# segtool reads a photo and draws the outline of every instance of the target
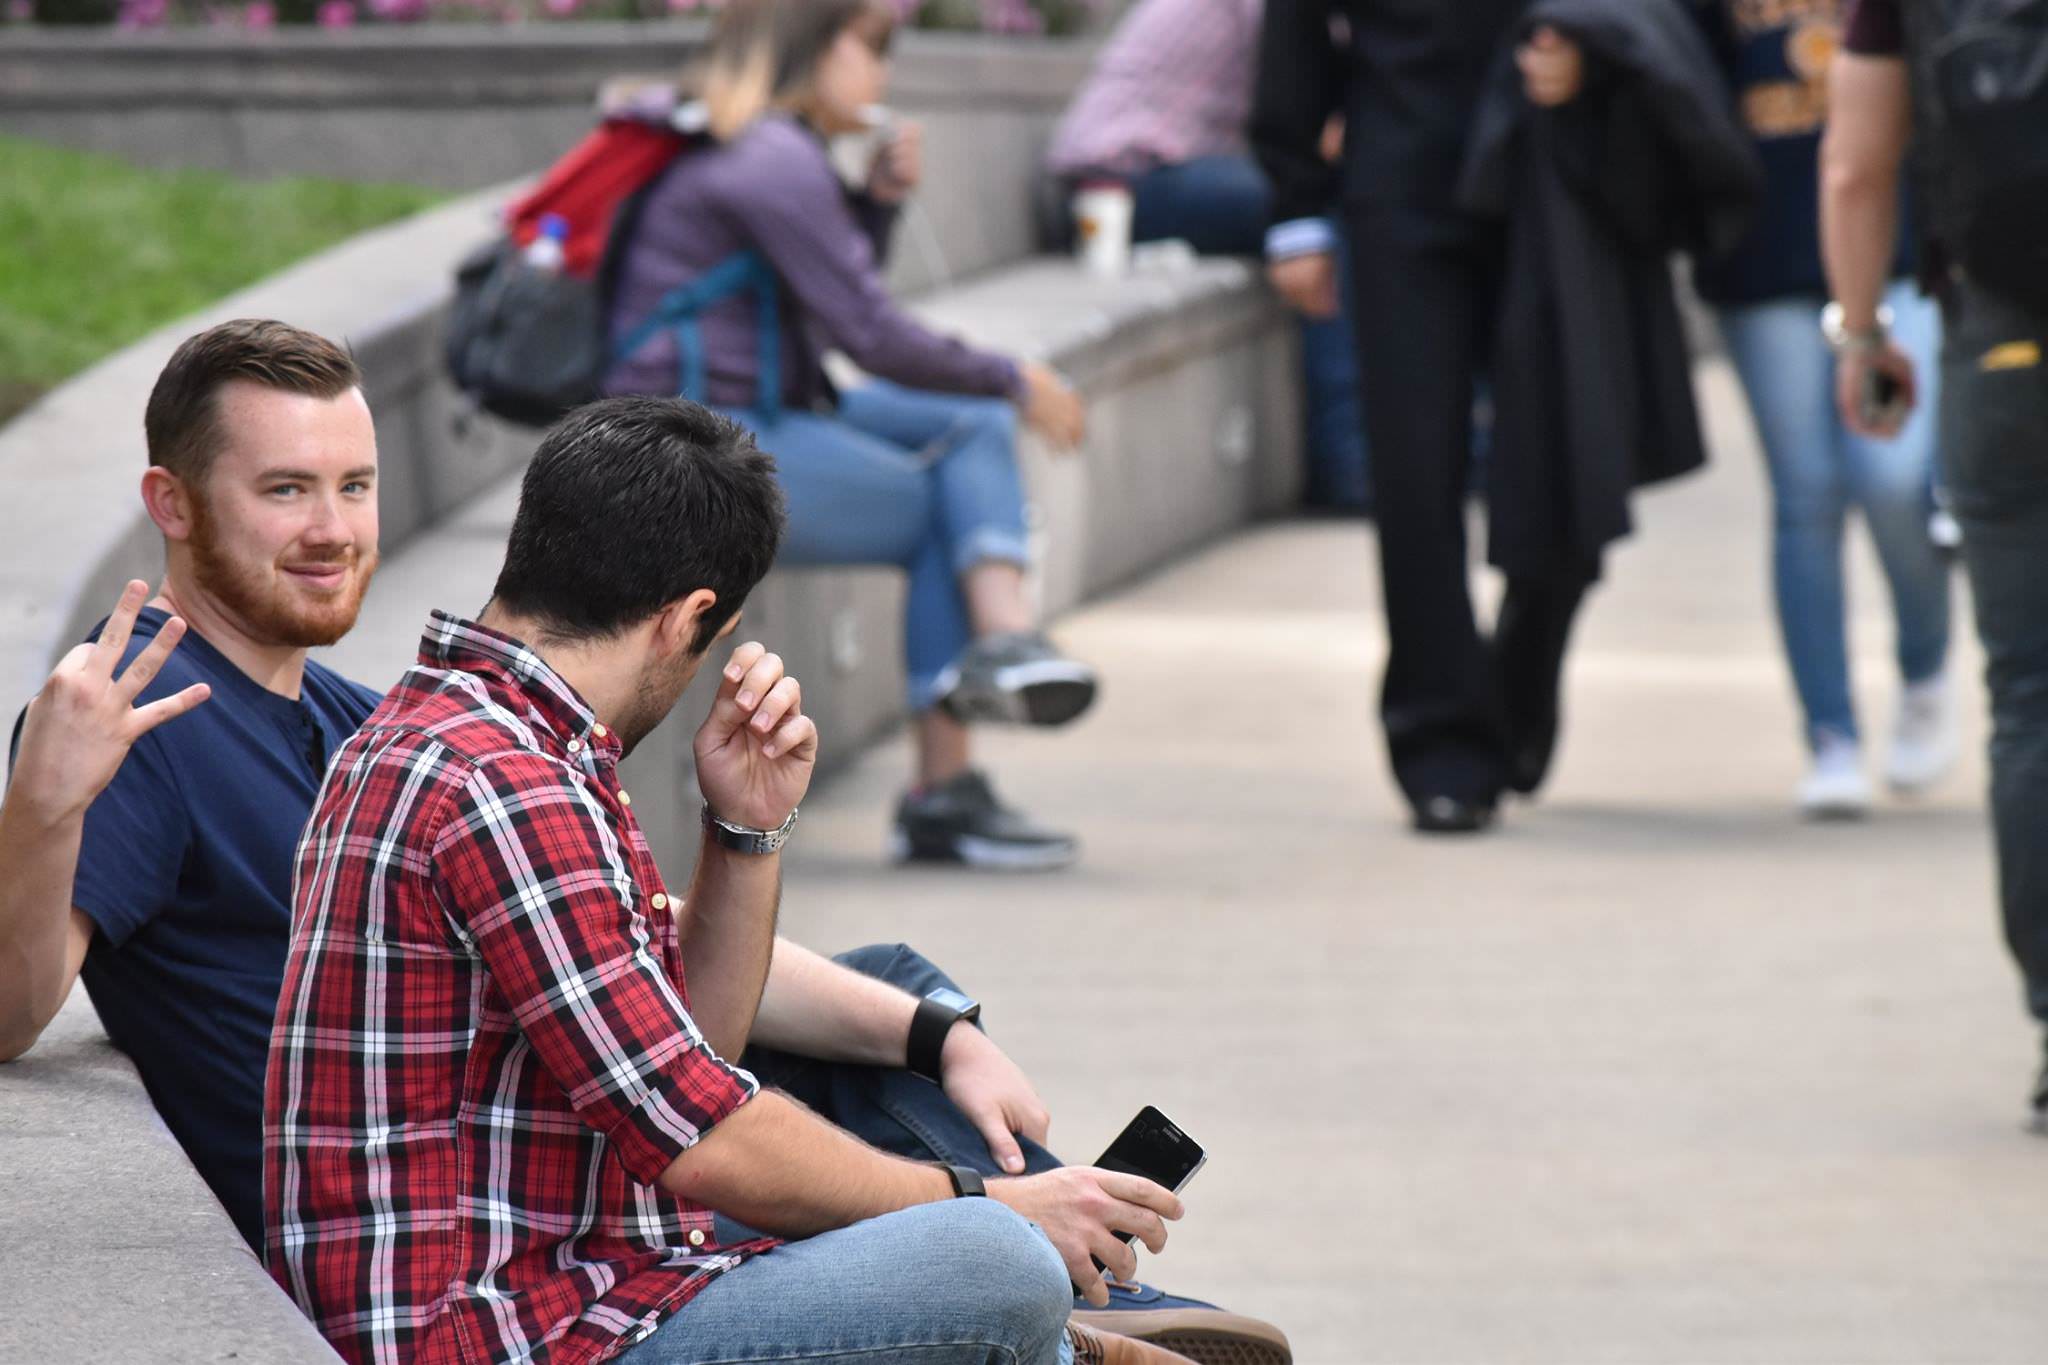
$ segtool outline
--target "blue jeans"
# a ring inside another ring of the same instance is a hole
[[[1767,459],[1774,497],[1774,587],[1781,630],[1811,745],[1825,732],[1853,740],[1859,735],[1850,691],[1843,556],[1844,519],[1852,504],[1863,513],[1890,588],[1896,620],[1896,656],[1901,675],[1908,684],[1933,678],[1945,665],[1950,635],[1950,568],[1929,537],[1938,405],[1940,320],[1935,306],[1902,281],[1888,292],[1896,340],[1913,359],[1922,391],[1913,415],[1895,440],[1875,441],[1852,434],[1842,423],[1834,399],[1835,364],[1817,328],[1821,300],[1801,297],[1721,309],[1721,326],[1753,410]]]
[[[1132,182],[1134,242],[1181,238],[1203,254],[1263,257],[1271,194],[1262,172],[1248,156],[1210,156],[1156,168]],[[1309,501],[1325,506],[1359,508],[1370,505],[1371,491],[1351,319],[1342,312],[1334,320],[1301,322],[1309,459]],[[1348,307],[1349,288],[1339,290]]]
[[[2041,837],[2042,814],[2048,811],[2048,532],[2048,362],[2048,318],[1964,283],[1955,286],[1944,349],[1943,482],[1963,532],[1963,559],[1971,584],[1991,703],[1990,806],[1997,853],[1999,893],[2007,942],[2023,976],[2028,1008],[2038,1021],[2048,1026],[2048,842]]]
[[[749,1047],[739,1063],[762,1083],[794,1096],[820,1115],[875,1147],[909,1159],[970,1166],[989,1176],[1002,1174],[990,1154],[984,1137],[938,1087],[906,1070],[819,1061],[763,1047]],[[921,997],[938,988],[961,989],[945,972],[905,944],[869,945],[838,955],[834,961]],[[1054,1169],[1063,1164],[1045,1148],[1020,1135],[1018,1140],[1030,1174]],[[745,1240],[746,1233],[738,1232],[730,1240]]]
[[[1017,419],[1014,407],[1005,400],[927,393],[876,380],[844,395],[836,413],[786,412],[770,423],[748,408],[720,409],[753,431],[760,447],[774,457],[788,504],[788,528],[779,560],[796,565],[895,565],[908,573],[905,643],[910,708],[921,712],[935,703],[937,678],[974,637],[959,577],[981,562],[1027,563],[1024,496],[1016,460]]]
[[[907,1210],[786,1246],[722,1276],[639,1347],[620,1358],[632,1365],[803,1358],[810,1354],[942,1362],[1071,1362],[1063,1340],[1054,1355],[1033,1346],[1049,1312],[1056,1337],[1072,1304],[1072,1287],[1063,1264],[1042,1235],[993,1201],[963,1200]],[[870,1145],[908,1159],[971,1166],[990,1176],[1000,1174],[979,1132],[938,1087],[905,1070],[820,1061],[758,1046],[746,1049],[739,1062],[763,1085],[781,1090]],[[836,955],[835,961],[920,996],[959,985],[916,951],[901,943],[872,945]],[[1020,1136],[1030,1174],[1062,1164],[1042,1147]],[[720,1243],[749,1240],[756,1232],[719,1214]],[[962,1292],[968,1268],[975,1290]],[[1050,1261],[1050,1285],[1038,1267]]]
[[[912,1362],[916,1365],[1071,1365],[1072,1353],[1063,1337],[1072,1293],[1063,1261],[1036,1227],[993,1199],[975,1198],[921,1205],[782,1246],[722,1274],[636,1346],[616,1358],[627,1365],[710,1365],[714,1362],[777,1362],[824,1359],[840,1362]]]

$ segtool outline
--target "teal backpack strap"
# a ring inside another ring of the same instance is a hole
[[[772,267],[757,253],[751,253],[755,266],[753,283],[757,308],[757,409],[764,423],[771,423],[779,417],[781,408],[780,347],[780,325],[778,301],[778,282]]]
[[[758,252],[748,249],[733,254],[696,278],[670,291],[616,349],[612,363],[616,365],[639,351],[657,333],[668,330],[674,337],[677,355],[677,395],[701,402],[706,388],[706,367],[698,319],[703,310],[741,292],[751,291],[756,295],[757,311],[759,382],[756,405],[765,420],[773,420],[780,410],[780,345],[777,282],[773,269]]]

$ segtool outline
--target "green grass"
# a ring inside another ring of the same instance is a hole
[[[247,182],[212,172],[144,170],[115,158],[0,137],[0,421],[73,373],[155,329],[348,236],[417,211],[443,198],[437,190],[297,178]]]

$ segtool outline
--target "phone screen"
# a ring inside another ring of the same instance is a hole
[[[1157,1109],[1146,1105],[1095,1163],[1098,1168],[1145,1177],[1175,1193],[1182,1191],[1207,1159],[1204,1149]],[[1118,1233],[1120,1240],[1132,1241],[1130,1234]]]

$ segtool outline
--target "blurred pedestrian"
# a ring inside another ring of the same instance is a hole
[[[887,88],[894,8],[880,0],[736,0],[721,12],[702,71],[686,85],[702,102],[713,144],[682,156],[648,196],[622,267],[612,314],[614,341],[624,342],[669,299],[731,276],[751,283],[624,353],[605,384],[611,394],[690,394],[747,425],[775,460],[790,510],[781,563],[898,565],[910,574],[904,640],[918,764],[915,785],[898,806],[893,840],[898,857],[1004,868],[1060,867],[1075,857],[1076,840],[1000,804],[987,777],[972,767],[967,724],[989,720],[1054,726],[1074,720],[1094,699],[1094,671],[1060,653],[1036,627],[1026,587],[1025,499],[1017,462],[1018,414],[1057,448],[1072,448],[1083,435],[1083,403],[1051,367],[978,350],[928,331],[891,300],[880,274],[898,207],[922,179],[921,135],[913,124],[896,124],[861,191],[846,191],[828,157],[828,138],[869,129]],[[829,343],[875,378],[842,394],[826,377],[820,354]]]
[[[1060,184],[1062,201],[1081,187],[1108,181],[1127,186],[1133,199],[1132,241],[1184,240],[1203,254],[1263,257],[1272,199],[1270,185],[1246,144],[1245,127],[1251,104],[1263,0],[1140,0],[1122,18],[1060,124],[1047,154],[1047,167]],[[1351,319],[1339,290],[1302,308],[1301,332],[1307,420],[1308,500],[1312,505],[1351,511],[1369,510],[1371,499],[1366,441],[1358,400],[1357,366]],[[1342,122],[1328,120],[1321,155],[1333,163],[1341,153]]]
[[[1851,507],[1862,513],[1890,588],[1901,693],[1884,770],[1889,785],[1903,793],[1923,791],[1952,768],[1958,748],[1947,663],[1950,628],[1950,562],[1930,537],[1936,426],[1931,404],[1924,404],[1888,440],[1852,431],[1835,404],[1835,362],[1820,323],[1828,289],[1819,253],[1819,148],[1827,111],[1827,71],[1840,38],[1840,0],[1714,0],[1739,109],[1758,146],[1768,181],[1759,223],[1734,251],[1695,270],[1698,291],[1712,303],[1756,420],[1773,492],[1773,580],[1778,620],[1801,707],[1810,763],[1797,791],[1798,808],[1813,817],[1855,817],[1866,813],[1873,798],[1851,692],[1843,560],[1844,528]],[[1916,254],[1911,236],[1902,234],[1886,273],[1883,303],[1894,336],[1932,386],[1940,326],[1937,308],[1912,283]]]
[[[1822,163],[1822,243],[1834,304],[1838,407],[1849,429],[1875,437],[1894,437],[1933,391],[1934,375],[1893,332],[1898,320],[1882,311],[1900,232],[1899,183],[1909,143],[1921,139],[1922,274],[1938,291],[1946,325],[1939,376],[1942,483],[1959,524],[1992,700],[1991,803],[2005,934],[2022,973],[2030,1014],[2048,1027],[2048,844],[2039,835],[2048,806],[2048,485],[2048,162],[2048,36],[2039,23],[2039,8],[1963,1],[1938,7],[1891,0],[1849,0],[1842,51],[1833,61]],[[2048,1132],[2048,1059],[2031,1093],[2031,1121]]]
[[[1713,76],[1711,55],[1675,0],[1267,0],[1251,137],[1275,190],[1269,273],[1282,294],[1305,304],[1336,288],[1335,240],[1317,222],[1342,200],[1350,252],[1390,649],[1380,708],[1395,775],[1423,832],[1467,833],[1488,827],[1504,790],[1533,794],[1547,774],[1558,734],[1560,673],[1571,624],[1607,543],[1628,531],[1628,490],[1698,465],[1703,456],[1664,255],[1677,236],[1728,237],[1754,173]],[[1475,380],[1491,364],[1495,425],[1487,475],[1492,561],[1508,579],[1492,638],[1480,632],[1470,597],[1464,512]],[[1316,146],[1326,119],[1341,106],[1348,138],[1341,170],[1324,163]],[[1582,42],[1600,57],[1595,84]]]

